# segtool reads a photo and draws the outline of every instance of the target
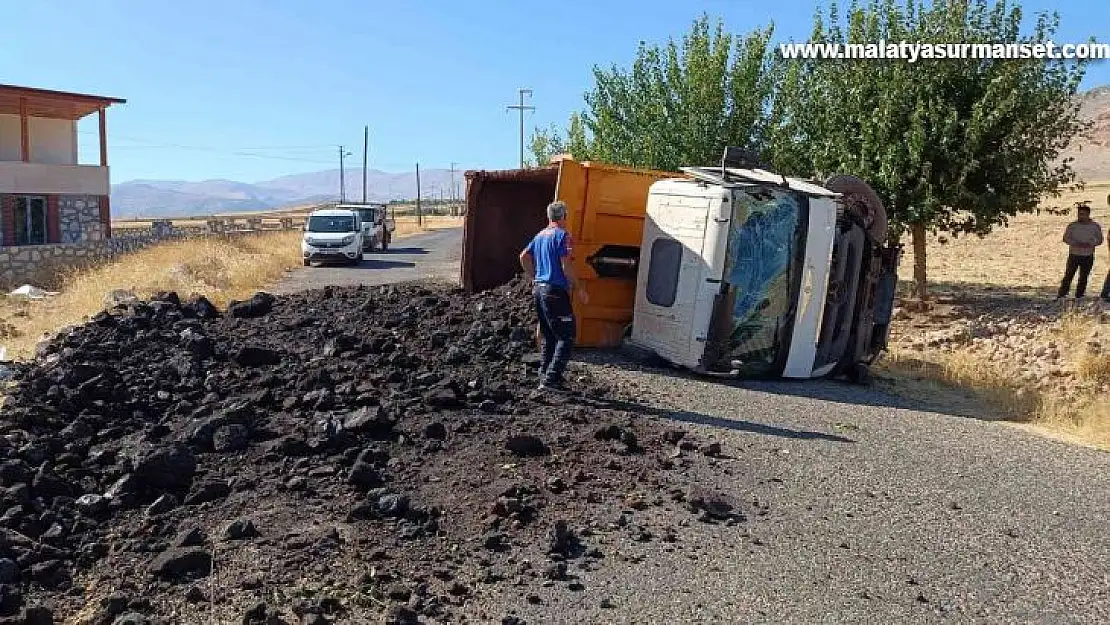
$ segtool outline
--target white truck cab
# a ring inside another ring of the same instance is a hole
[[[309,266],[312,261],[336,261],[348,264],[357,264],[361,261],[363,252],[363,229],[359,215],[354,211],[342,208],[330,208],[313,211],[307,219],[301,243],[304,266]]]
[[[862,378],[871,362],[886,345],[896,277],[897,249],[884,245],[886,221],[882,206],[862,181],[846,176],[832,179],[827,187],[755,168],[683,168],[691,178],[656,181],[649,190],[630,341],[632,348],[649,351],[673,364],[703,373],[810,378],[839,373]]]

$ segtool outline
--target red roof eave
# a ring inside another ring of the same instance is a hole
[[[4,84],[0,84],[0,92],[7,92],[12,95],[17,95],[31,97],[38,97],[94,103],[104,105],[127,103],[125,99],[72,92],[61,91],[28,87]]]

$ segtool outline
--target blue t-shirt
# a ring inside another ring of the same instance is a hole
[[[562,268],[561,259],[571,253],[571,238],[569,232],[562,228],[555,226],[548,226],[534,237],[525,249],[533,258],[535,269],[535,281],[541,282],[567,289],[569,284]]]

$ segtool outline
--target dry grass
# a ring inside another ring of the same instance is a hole
[[[1085,352],[1079,358],[1077,364],[1077,374],[1084,379],[1101,384],[1110,383],[1110,358],[1104,355],[1087,353]]]
[[[462,225],[462,217],[438,216],[428,216],[422,218],[422,225],[418,226],[415,217],[404,217],[398,216],[396,219],[396,229],[393,236],[404,236],[417,233],[422,231],[442,229],[457,227]]]
[[[894,348],[879,369],[890,390],[911,400],[924,409],[988,420],[1008,420],[1025,425],[1036,431],[1083,445],[1110,450],[1110,407],[1105,393],[1089,393],[1067,398],[1024,386],[1017,382],[1015,376],[983,358],[965,351],[945,352],[937,351],[915,352]],[[1082,360],[1078,366],[1080,377],[1101,382],[1110,382],[1110,357],[1090,357],[1087,371]]]
[[[894,348],[881,365],[880,371],[893,379],[896,392],[922,403],[927,408],[991,420],[1028,421],[1040,405],[1039,395],[1028,393],[996,365],[967,352],[942,353],[918,352]],[[944,392],[958,389],[962,394],[954,397]]]
[[[1052,332],[1065,360],[1073,364],[1077,381],[1092,389],[1069,397],[1033,390],[1019,383],[1013,369],[1008,370],[980,355],[963,349],[914,351],[893,348],[884,370],[899,390],[935,403],[939,392],[958,393],[962,402],[972,396],[980,405],[966,414],[987,418],[1000,418],[1029,423],[1038,430],[1084,444],[1110,449],[1110,396],[1104,390],[1110,382],[1110,357],[1105,352],[1097,355],[1086,350],[1086,343],[1100,320],[1089,314],[1061,312],[1059,327]],[[1023,215],[1014,219],[1009,226],[980,239],[975,237],[946,240],[934,237],[928,245],[928,273],[935,292],[943,292],[964,301],[965,316],[975,316],[990,308],[1026,304],[1032,297],[1044,302],[1060,283],[1067,251],[1060,239],[1065,225],[1074,219],[1074,211],[1066,215]],[[1110,235],[1110,208],[1107,204],[1110,182],[1088,184],[1085,190],[1044,203],[1048,206],[1069,207],[1085,199],[1092,208],[1092,215]],[[1110,266],[1106,245],[1098,249],[1087,293],[1096,295]],[[907,239],[901,274],[910,275],[914,259]]]
[[[41,301],[26,302],[9,299],[0,303],[0,315],[8,320],[17,335],[4,341],[11,357],[24,358],[32,354],[35,345],[43,336],[66,326],[80,323],[87,317],[104,308],[104,295],[115,289],[131,289],[141,298],[158,291],[173,290],[182,294],[203,293],[219,305],[233,299],[248,297],[259,288],[280,278],[285,271],[300,264],[299,232],[289,231],[231,238],[211,238],[169,242],[145,249],[91,269],[75,272],[63,278],[61,294]]]
[[[0,297],[0,344],[7,348],[9,357],[25,358],[33,354],[34,347],[44,335],[83,321],[104,308],[104,295],[115,289],[128,289],[143,297],[159,291],[176,291],[183,296],[193,293],[202,293],[220,307],[233,299],[243,299],[281,278],[286,271],[301,265],[299,242],[302,233],[298,231],[280,231],[233,237],[194,239],[162,243],[93,268],[74,272],[63,277],[61,294],[44,300],[29,302]],[[458,218],[432,217],[426,219],[423,227],[418,227],[414,219],[397,219],[396,237],[406,236],[425,230],[459,226]]]

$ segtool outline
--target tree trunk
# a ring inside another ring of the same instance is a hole
[[[914,256],[913,289],[914,297],[923,302],[927,300],[927,266],[926,243],[926,231],[924,223],[912,223],[911,228],[912,245]]]

